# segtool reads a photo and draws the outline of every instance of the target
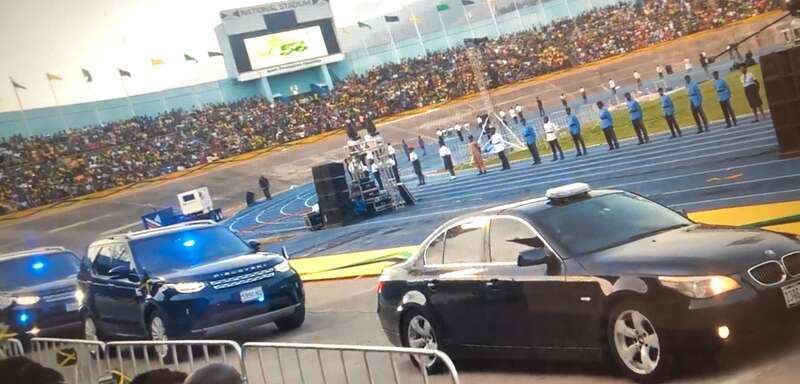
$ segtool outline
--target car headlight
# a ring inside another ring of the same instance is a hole
[[[168,288],[173,289],[180,293],[195,293],[201,291],[205,288],[205,283],[201,282],[181,282],[183,283],[166,284],[165,287]]]
[[[0,310],[4,309],[12,305],[13,303],[13,298],[8,296],[0,296]]]
[[[76,300],[79,304],[82,304],[84,302],[85,296],[85,295],[81,289],[76,289],[74,296]]]
[[[274,266],[274,268],[277,272],[281,272],[281,273],[289,271],[291,267],[288,261],[289,260],[285,260],[280,263]]]
[[[659,280],[663,286],[674,289],[687,296],[700,299],[709,298],[738,289],[742,286],[734,279],[726,276],[698,276],[694,277],[674,276],[660,276]]]
[[[14,301],[19,305],[24,306],[28,306],[33,305],[39,302],[40,301],[40,297],[36,296],[22,296],[14,298]]]

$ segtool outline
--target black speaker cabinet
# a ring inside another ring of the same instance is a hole
[[[776,135],[782,154],[800,153],[800,47],[793,47],[764,56],[760,59],[765,89]]]

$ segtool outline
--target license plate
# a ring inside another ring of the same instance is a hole
[[[240,292],[240,298],[242,303],[258,300],[259,301],[263,301],[264,295],[262,287],[258,287],[249,289]]]
[[[73,312],[78,311],[79,307],[80,309],[80,304],[77,302],[66,303],[65,308],[66,312]]]
[[[796,283],[794,284],[782,287],[784,297],[787,308],[791,308],[800,305],[800,283]]]

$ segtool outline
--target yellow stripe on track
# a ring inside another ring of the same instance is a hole
[[[800,215],[800,201],[793,201],[789,202],[754,205],[727,208],[705,211],[694,212],[689,215],[693,220],[704,223],[713,224],[739,226],[785,217],[796,215]]]

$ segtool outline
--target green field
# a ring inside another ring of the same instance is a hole
[[[732,93],[731,103],[737,115],[748,114],[746,118],[739,119],[739,124],[749,124],[752,120],[752,111],[749,106],[739,79],[740,71],[734,71],[725,76]],[[684,134],[694,135],[696,131],[696,126],[690,110],[687,92],[683,89],[670,95],[676,108],[676,119]],[[641,103],[644,114],[644,123],[650,135],[662,132],[668,131],[659,99]],[[706,81],[701,84],[703,96],[703,106],[709,122],[724,119],[711,81]],[[615,130],[620,141],[635,136],[627,109],[623,108],[613,112]],[[598,144],[603,144],[600,148],[589,149],[590,152],[599,150],[606,151],[606,141],[597,121],[590,124],[583,124],[582,134],[587,147]],[[528,150],[515,150],[508,155],[510,160],[530,159],[530,154]],[[761,96],[766,106],[766,100],[760,66],[750,67],[751,72],[755,74],[761,84]],[[564,150],[573,149],[574,145],[570,136],[562,133],[559,142]],[[539,148],[543,160],[548,161],[551,154],[549,146],[546,142],[540,141]],[[487,164],[494,164],[498,163],[497,157],[490,155]],[[466,169],[473,168],[471,164],[463,164],[457,169]]]

